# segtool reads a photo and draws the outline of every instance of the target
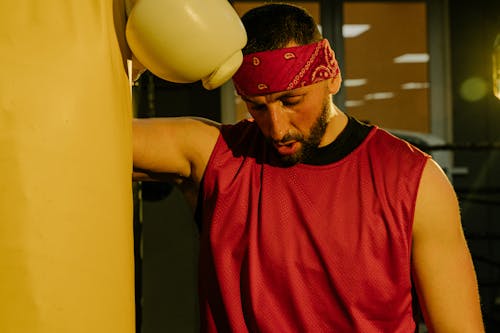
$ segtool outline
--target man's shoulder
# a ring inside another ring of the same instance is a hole
[[[429,155],[411,143],[404,139],[397,136],[386,130],[377,127],[375,131],[373,131],[373,135],[371,140],[371,144],[381,151],[384,151],[390,154],[398,153],[404,155],[414,155],[427,157]]]
[[[253,119],[248,118],[233,124],[223,124],[220,129],[221,135],[222,137],[229,147],[233,147],[245,143],[252,142],[260,136],[260,131],[257,125]]]
[[[262,156],[265,152],[265,140],[259,128],[253,119],[245,119],[233,124],[222,124],[219,129],[221,131],[213,153],[214,157],[218,159],[248,157],[253,157]]]
[[[221,126],[221,130],[222,132],[241,131],[247,130],[258,129],[258,128],[253,118],[245,118],[235,123],[227,124],[222,124]]]

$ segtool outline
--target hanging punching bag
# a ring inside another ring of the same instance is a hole
[[[5,333],[129,333],[134,332],[133,260],[131,166],[131,96],[124,59],[124,29],[126,20],[124,5],[112,0],[31,0],[31,1],[0,1],[0,288],[0,332]]]

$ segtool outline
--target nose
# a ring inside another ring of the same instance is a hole
[[[288,122],[287,115],[280,102],[275,102],[268,105],[268,131],[270,138],[274,141],[279,141],[283,139],[288,130]]]

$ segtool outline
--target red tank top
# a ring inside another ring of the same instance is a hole
[[[256,125],[251,121],[244,121],[235,125],[223,126],[205,173],[202,197],[202,224],[200,258],[200,301],[203,332],[385,332],[414,332],[411,273],[411,233],[417,190],[422,170],[429,156],[407,143],[378,128],[373,128],[361,145],[340,161],[320,166],[301,164],[290,167],[282,167],[269,163],[269,150]]]

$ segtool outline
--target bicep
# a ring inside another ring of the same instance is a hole
[[[483,332],[479,299],[476,278],[473,265],[461,225],[458,201],[451,185],[445,175],[435,162],[430,159],[424,170],[417,198],[413,231],[412,259],[414,278],[420,302],[428,328],[432,332]]]
[[[147,179],[157,180],[190,178],[196,181],[200,180],[203,172],[219,133],[218,124],[208,120],[182,117],[183,118],[162,118],[134,119],[133,126],[133,152],[134,176],[136,180]]]

